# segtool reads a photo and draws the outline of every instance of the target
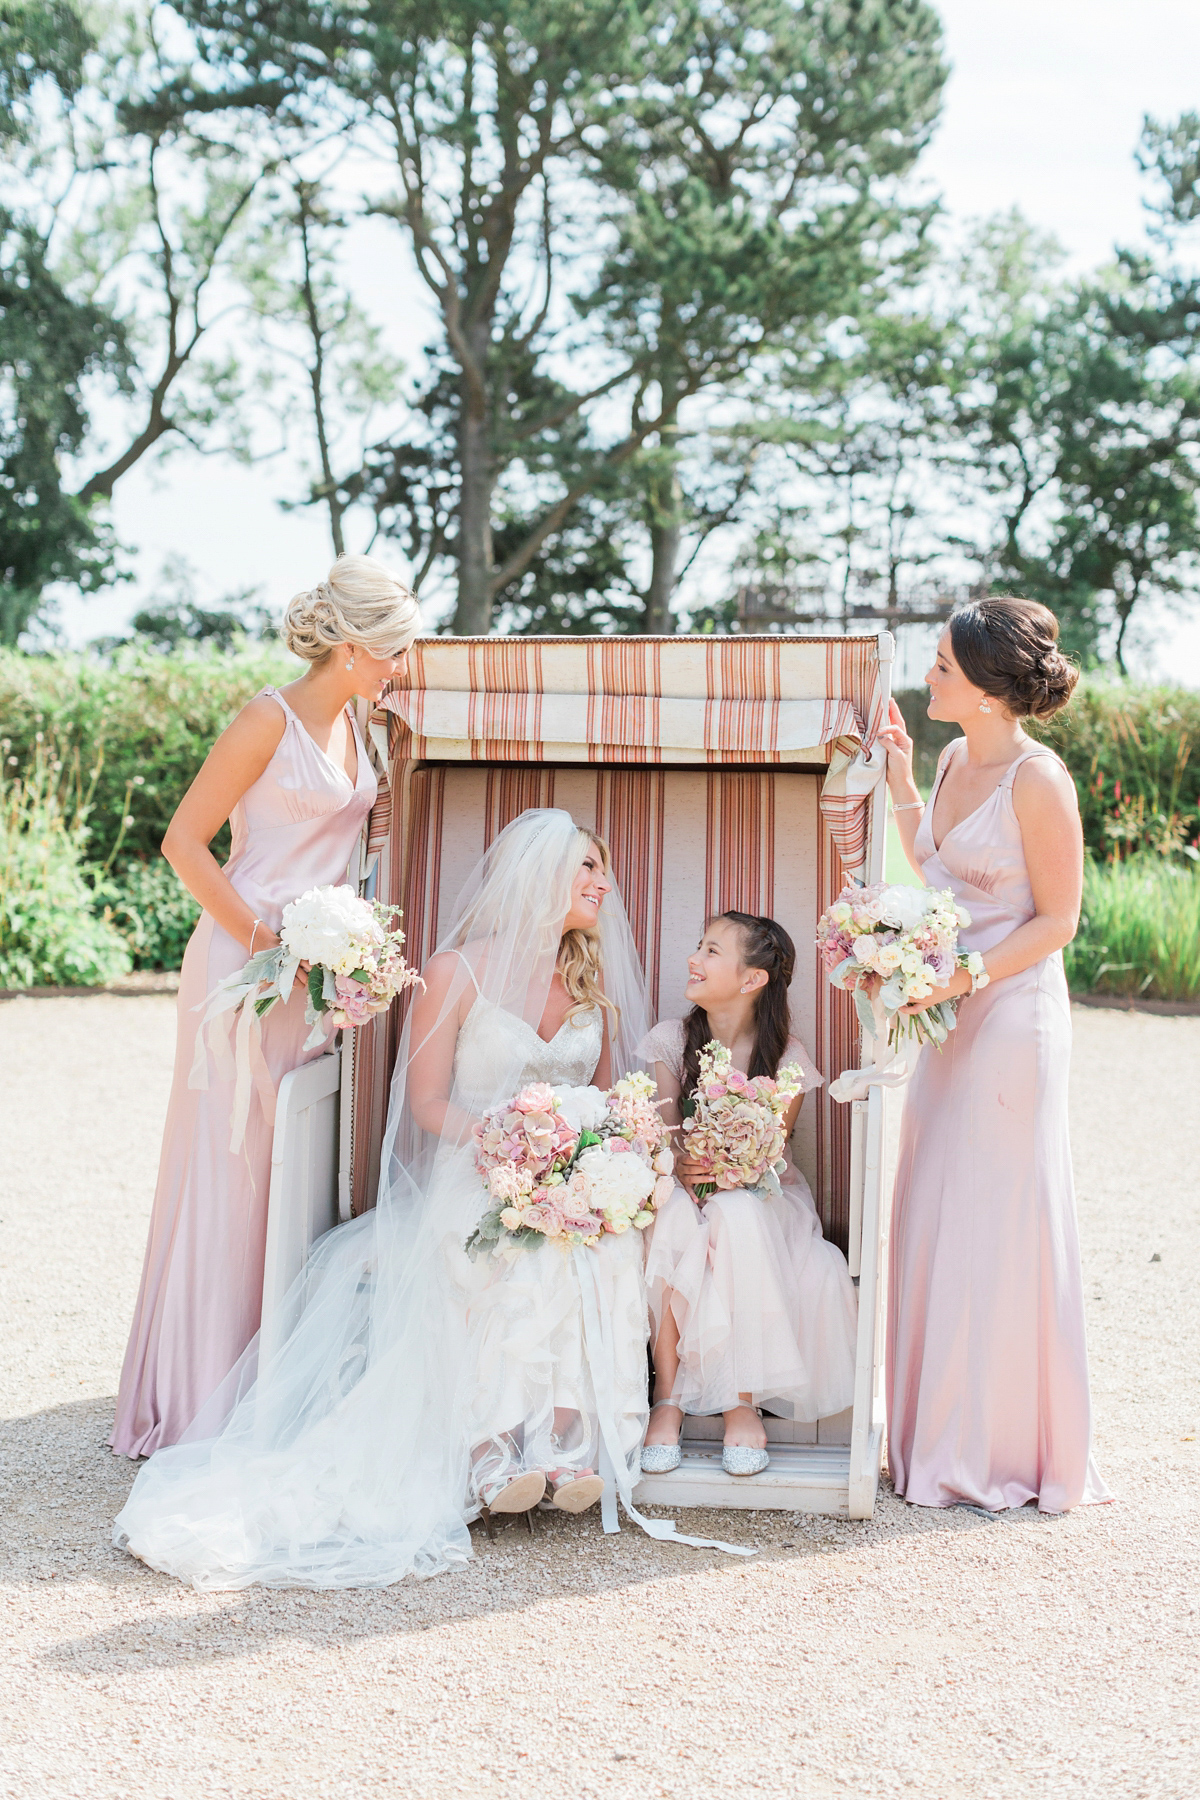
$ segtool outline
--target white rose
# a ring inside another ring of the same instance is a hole
[[[875,966],[879,973],[885,976],[891,976],[900,966],[902,952],[897,944],[888,944],[881,948],[876,958]]]
[[[874,964],[879,946],[876,939],[871,934],[864,934],[855,940],[853,948],[854,957],[861,966],[870,967]]]
[[[922,956],[916,950],[903,950],[900,959],[900,970],[909,976],[918,974],[924,966]]]

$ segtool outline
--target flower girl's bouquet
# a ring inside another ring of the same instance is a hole
[[[652,1098],[656,1085],[643,1073],[626,1074],[606,1095],[594,1089],[558,1089],[536,1082],[488,1113],[475,1128],[475,1161],[492,1203],[464,1246],[473,1257],[488,1252],[505,1258],[548,1238],[567,1250],[598,1245],[604,1235],[646,1228],[672,1187],[669,1133]]]
[[[718,1189],[743,1188],[760,1193],[764,1198],[779,1194],[785,1146],[784,1116],[804,1082],[799,1065],[789,1064],[779,1070],[776,1078],[747,1076],[733,1066],[730,1050],[714,1039],[701,1052],[695,1094],[683,1103],[683,1134],[688,1156],[708,1163],[713,1179],[695,1184],[697,1198],[706,1198]]]
[[[955,1025],[954,1001],[945,1001],[912,1015],[901,1014],[903,1006],[925,1000],[937,987],[946,985],[960,965],[976,976],[984,971],[980,954],[959,950],[958,931],[972,922],[969,912],[955,901],[952,891],[879,883],[869,886],[848,885],[818,921],[817,940],[831,984],[853,991],[863,1027],[875,1036],[878,1022],[865,988],[872,974],[881,978],[877,996],[885,1016],[889,1044],[894,1050],[904,1036],[941,1045]]]

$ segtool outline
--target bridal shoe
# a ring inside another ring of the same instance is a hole
[[[681,1451],[678,1441],[673,1444],[662,1444],[644,1445],[641,1452],[640,1466],[643,1473],[652,1474],[661,1474],[673,1471],[681,1465]],[[651,1408],[651,1413],[663,1406],[671,1406],[681,1414],[680,1425],[681,1431],[683,1419],[682,1410],[672,1401],[656,1402]]]
[[[485,1513],[525,1513],[541,1500],[546,1490],[546,1479],[543,1471],[520,1472],[508,1480],[500,1480],[479,1489],[479,1501]]]
[[[571,1514],[581,1513],[602,1497],[605,1483],[602,1477],[590,1470],[577,1475],[568,1470],[561,1473],[551,1472],[548,1478],[551,1505],[555,1508]]]

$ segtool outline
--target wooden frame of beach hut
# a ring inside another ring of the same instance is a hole
[[[795,1025],[828,1081],[865,1057],[851,997],[829,986],[815,949],[814,922],[851,874],[868,882],[882,877],[886,809],[883,749],[874,742],[889,699],[893,639],[884,632],[870,636],[790,636],[426,639],[413,646],[406,686],[388,694],[368,722],[382,788],[365,837],[361,872],[367,890],[403,909],[409,959],[419,966],[433,950],[464,877],[502,827],[528,806],[559,805],[607,839],[658,1017],[681,1016],[686,956],[708,914],[729,907],[773,915],[791,932],[799,950],[791,997]],[[753,1481],[727,1477],[720,1468],[720,1420],[686,1420],[680,1470],[642,1480],[636,1496],[650,1503],[786,1508],[868,1518],[873,1510],[882,1450],[882,1304],[886,1234],[883,1094],[842,1106],[824,1088],[805,1098],[793,1145],[829,1237],[845,1251],[860,1293],[855,1401],[846,1415],[801,1423],[767,1419],[772,1465]],[[289,1324],[281,1302],[315,1234],[373,1201],[402,1007],[343,1037],[342,1048],[286,1077],[280,1091],[269,1217],[263,1325],[267,1348]]]

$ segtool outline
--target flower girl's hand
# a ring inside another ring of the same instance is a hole
[[[960,967],[946,986],[934,988],[930,995],[921,1001],[908,1004],[899,1010],[904,1015],[914,1015],[936,1006],[948,999],[967,994],[971,991],[971,976],[966,969]]]
[[[674,1173],[676,1178],[697,1205],[702,1204],[694,1192],[695,1183],[711,1180],[711,1170],[707,1162],[703,1159],[677,1154],[674,1163]]]

